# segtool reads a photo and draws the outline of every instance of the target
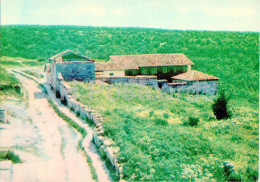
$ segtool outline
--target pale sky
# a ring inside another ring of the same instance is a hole
[[[28,24],[51,25],[72,25],[95,26],[124,27],[144,27],[170,29],[189,30],[218,30],[241,31],[260,31],[260,0],[1,0],[1,24]]]

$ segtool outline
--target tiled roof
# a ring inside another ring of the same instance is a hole
[[[96,71],[111,70],[118,70],[135,69],[139,69],[137,65],[133,65],[132,62],[126,62],[126,63],[119,61],[121,62],[117,61],[119,62],[112,61],[108,61],[110,62],[103,62],[95,63],[95,69]]]
[[[67,55],[72,54],[76,55],[83,58],[87,60],[89,60],[91,59],[87,57],[75,52],[71,50],[68,50],[64,51],[55,55],[48,59],[55,62],[62,62],[60,58],[61,58]]]
[[[195,70],[193,70],[188,72],[187,72],[171,77],[173,80],[177,80],[192,81],[204,81],[215,80],[219,80],[219,78],[217,77],[212,76]]]
[[[133,55],[128,55],[110,56],[111,61],[104,63],[100,63],[96,64],[96,69],[97,71],[108,70],[118,70],[135,69],[139,69],[139,67],[150,67],[163,66],[167,66],[190,65],[194,65],[194,64],[188,57],[181,53],[174,53],[170,54],[153,54]]]

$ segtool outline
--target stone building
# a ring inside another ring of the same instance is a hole
[[[110,61],[101,63],[96,63],[96,71],[97,79],[102,78],[102,80],[109,80],[110,82],[115,80],[118,81],[127,80],[130,76],[156,76],[157,86],[165,91],[170,92],[184,92],[204,94],[217,94],[218,82],[219,78],[194,70],[191,70],[191,66],[195,65],[188,57],[181,53],[173,53],[171,54],[152,54],[136,55],[132,55],[110,56]]]
[[[46,73],[46,77],[47,81],[52,87],[55,91],[59,91],[58,77],[62,77],[65,81],[70,81],[75,80],[87,82],[95,82],[95,68],[94,61],[89,58],[78,53],[76,53],[70,50],[66,50],[66,51],[60,53],[56,55],[55,55],[48,59],[50,63],[46,65],[44,70]]]
[[[169,83],[164,86],[163,89],[169,92],[185,92],[195,94],[206,94],[213,95],[217,93],[218,86],[218,82],[219,78],[194,70],[191,71],[187,72],[186,72],[172,77],[172,83]]]
[[[192,70],[191,69],[191,65],[195,65],[188,57],[181,53],[173,53],[171,54],[152,54],[134,55],[130,55],[110,56],[111,61],[100,63],[96,63],[96,70],[97,74],[104,76],[116,76],[120,77],[125,76],[150,75],[155,75],[159,79],[166,79],[170,81],[172,76]]]

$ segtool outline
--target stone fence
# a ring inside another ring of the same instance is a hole
[[[94,125],[95,126],[93,136],[93,140],[96,146],[105,153],[107,159],[117,172],[120,178],[121,181],[122,177],[122,168],[119,164],[116,155],[120,148],[116,147],[115,148],[115,143],[110,139],[108,137],[104,136],[104,130],[102,125],[103,121],[103,119],[101,115],[95,111],[90,109],[89,107],[84,105],[76,100],[72,95],[71,87],[67,84],[66,83],[62,77],[61,73],[59,73],[58,76],[60,96],[62,102],[67,104],[69,108],[75,112],[80,119],[91,121]]]
[[[129,76],[117,77],[111,76],[107,77],[103,76],[96,76],[96,80],[99,80],[109,84],[120,83],[124,83],[122,84],[129,83],[134,83],[144,85],[151,86],[155,88],[158,88],[157,77],[155,76]]]
[[[194,81],[190,82],[174,83],[168,83],[163,85],[162,87],[162,91],[166,92],[171,94],[176,92],[179,93],[184,92],[194,94],[201,94],[214,95],[217,93],[218,87],[218,82],[216,81]]]

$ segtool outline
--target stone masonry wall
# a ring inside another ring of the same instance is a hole
[[[64,62],[62,63],[56,63],[56,72],[58,73],[62,73],[62,75],[65,81],[70,81],[74,80],[91,82],[95,82],[95,69],[94,62]]]
[[[167,84],[162,87],[162,90],[168,93],[183,92],[185,92],[195,94],[201,94],[214,95],[217,93],[218,87],[218,81],[198,81],[194,82],[188,82],[187,84],[183,85],[178,85],[172,86],[174,85],[169,85]]]
[[[60,88],[59,83],[60,85],[61,80],[69,81],[76,80],[90,82],[95,83],[95,69],[94,62],[65,62],[61,63],[52,63],[49,65],[50,69],[50,73],[47,73],[49,83],[55,92],[57,91],[60,92]],[[60,74],[62,75],[62,79],[58,78],[60,77],[59,73]]]
[[[115,77],[107,77],[99,76],[95,79],[98,80],[102,81],[106,83],[112,84],[117,83],[124,83],[122,84],[129,83],[134,83],[144,85],[151,86],[155,88],[158,88],[157,77],[155,76],[133,76]]]

